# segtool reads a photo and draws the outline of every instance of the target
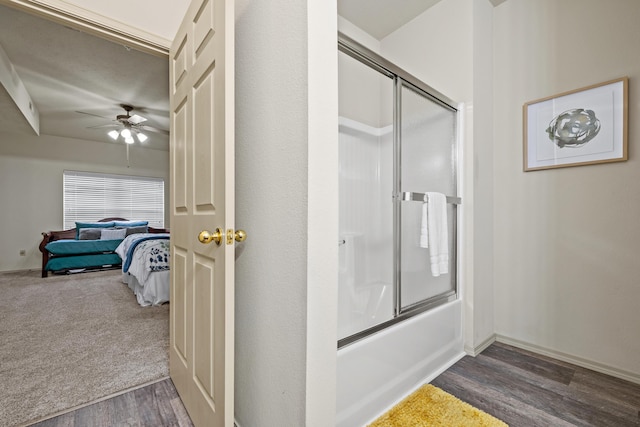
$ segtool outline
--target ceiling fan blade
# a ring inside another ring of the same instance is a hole
[[[147,120],[147,119],[143,117],[136,114],[134,114],[128,118],[128,121],[133,124],[139,124]]]
[[[74,111],[77,113],[92,116],[101,118],[111,120],[111,117],[108,117],[95,114],[81,111]]]
[[[169,131],[167,130],[159,129],[151,126],[143,125],[138,128],[147,131],[158,133],[166,135],[169,135]]]
[[[121,125],[117,124],[102,124],[104,125],[99,125],[87,127],[87,129],[95,129],[104,128],[115,127],[113,128],[121,127]]]

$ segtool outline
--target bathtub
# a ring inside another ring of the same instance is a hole
[[[460,300],[456,300],[411,318],[338,350],[337,363],[337,427],[361,427],[367,425],[421,385],[430,381],[465,355],[463,350],[462,323],[462,304]]]

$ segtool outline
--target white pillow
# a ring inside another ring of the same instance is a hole
[[[101,231],[101,235],[100,239],[103,240],[121,240],[125,238],[126,234],[126,229],[102,229]]]

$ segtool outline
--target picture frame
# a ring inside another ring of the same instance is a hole
[[[530,171],[624,161],[628,160],[628,76],[616,79],[524,103],[523,110],[524,172]]]

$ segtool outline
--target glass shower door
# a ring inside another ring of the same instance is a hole
[[[400,80],[398,87],[400,145],[396,148],[399,165],[396,175],[399,198],[396,199],[397,231],[396,235],[399,240],[397,247],[398,290],[396,300],[396,310],[401,313],[411,309],[417,305],[422,305],[455,294],[456,288],[456,208],[454,204],[447,203],[449,263],[448,273],[434,278],[431,272],[429,249],[419,246],[423,203],[419,200],[402,200],[402,194],[409,192],[421,193],[438,192],[448,196],[456,196],[456,112],[405,81]]]
[[[393,318],[393,204],[391,199],[393,178],[393,123],[392,104],[394,85],[392,77],[378,68],[355,59],[340,51],[339,58],[339,218],[338,338],[342,339],[359,333]]]

